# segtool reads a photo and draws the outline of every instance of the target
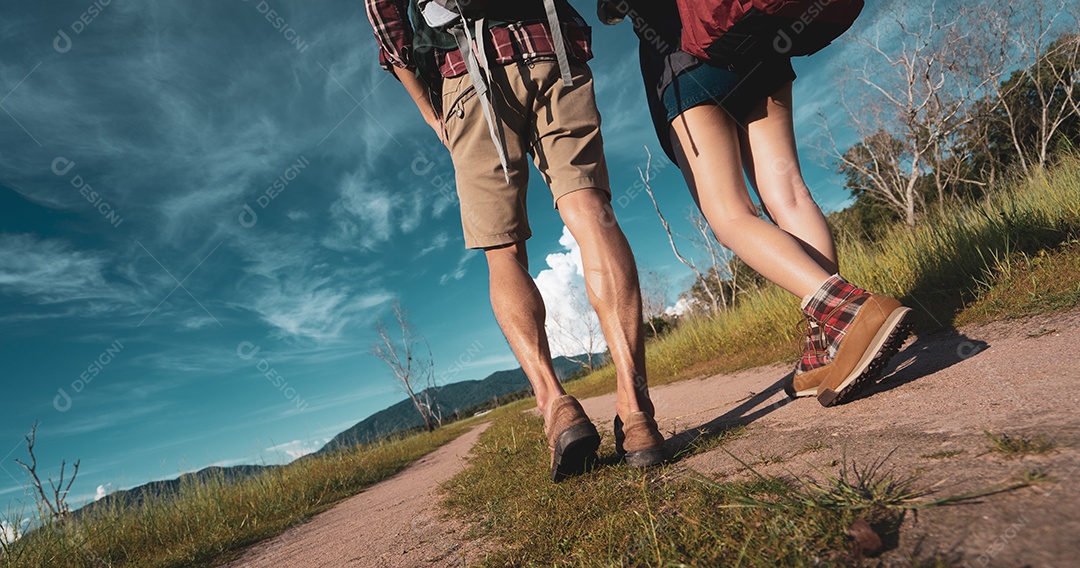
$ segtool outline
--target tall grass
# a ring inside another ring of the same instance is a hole
[[[997,188],[978,203],[955,204],[943,212],[932,213],[919,227],[894,226],[876,244],[840,235],[837,245],[843,275],[857,285],[898,298],[917,311],[922,331],[1031,313],[1039,308],[1058,309],[1080,304],[1080,292],[1074,284],[1080,281],[1080,263],[1076,259],[1077,247],[1068,245],[1080,235],[1080,159],[1068,158],[1053,169],[1031,179]],[[700,317],[680,324],[675,330],[649,344],[646,353],[650,384],[654,385],[721,372],[730,372],[764,364],[796,360],[803,322],[796,297],[772,285],[767,286],[747,294],[734,309],[713,317]],[[1063,290],[1045,303],[1032,302],[1032,298],[1012,294],[1013,284],[1006,279],[1013,255],[1053,256],[1043,269],[1050,281]],[[615,371],[609,365],[567,387],[575,396],[592,396],[613,390]],[[977,307],[978,315],[965,312],[965,308],[991,293],[1002,296],[1002,301]],[[1064,246],[1064,255],[1052,255]]]
[[[837,475],[821,472],[821,481],[795,481],[752,474],[749,480],[720,482],[681,475],[673,465],[646,472],[605,466],[585,477],[554,486],[540,479],[548,457],[538,417],[500,413],[482,437],[470,466],[446,485],[445,506],[474,523],[477,532],[500,543],[483,566],[638,566],[776,566],[859,565],[861,552],[849,550],[847,532],[861,517],[886,538],[897,533],[904,511],[954,502],[1039,481],[1038,475],[970,494],[931,501],[913,477],[892,474],[881,461],[861,468],[845,464]],[[868,289],[898,297],[920,313],[923,331],[974,321],[1005,318],[1080,304],[1080,160],[1072,159],[1038,177],[993,191],[979,203],[959,204],[929,218],[919,228],[894,227],[876,244],[843,237],[837,242],[843,273],[848,279]],[[714,317],[690,320],[646,347],[651,385],[796,358],[801,322],[797,299],[773,285],[749,293],[733,310]],[[570,393],[584,397],[612,391],[615,371],[609,366],[568,385]],[[608,450],[601,461],[615,461]]]
[[[205,480],[185,482],[175,495],[149,499],[141,505],[125,506],[119,503],[61,523],[53,523],[37,528],[14,543],[9,554],[0,556],[0,567],[84,567],[123,566],[154,567],[210,566],[230,558],[245,546],[273,536],[373,484],[394,475],[409,464],[460,435],[468,428],[466,421],[435,431],[305,459],[233,484],[219,476]]]

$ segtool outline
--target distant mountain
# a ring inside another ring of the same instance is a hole
[[[438,387],[437,401],[445,419],[451,417],[456,413],[465,411],[491,401],[529,389],[530,385],[524,371],[520,368],[495,372],[484,379],[458,382]],[[399,431],[422,427],[423,421],[410,399],[406,399],[372,415],[336,436],[316,453],[324,453],[369,442]],[[564,379],[579,371],[582,366],[564,357],[559,357],[552,360],[558,378]],[[598,363],[602,355],[596,354],[593,359]]]
[[[201,483],[211,480],[220,480],[226,483],[230,483],[251,477],[280,466],[241,465],[230,467],[211,466],[195,472],[182,474],[178,478],[152,482],[130,489],[113,492],[98,500],[87,504],[74,512],[75,515],[87,514],[96,509],[104,507],[106,511],[114,503],[121,507],[138,506],[148,497],[155,497],[173,494],[186,484]]]
[[[210,466],[196,472],[184,474],[175,479],[152,482],[126,490],[119,490],[76,510],[75,515],[87,514],[96,509],[114,504],[122,506],[138,506],[148,497],[170,495],[186,484],[218,479],[228,483],[242,480],[281,466],[240,465],[231,467]],[[464,412],[497,399],[520,393],[531,387],[521,367],[512,370],[498,371],[481,380],[464,381],[438,387],[437,400],[445,418],[450,418],[459,412]],[[396,404],[376,413],[336,436],[314,455],[362,444],[404,430],[421,427],[423,422],[411,401],[406,399]],[[578,372],[582,366],[564,357],[557,357],[553,362],[557,377],[564,379]],[[598,364],[603,356],[597,353],[592,360]]]

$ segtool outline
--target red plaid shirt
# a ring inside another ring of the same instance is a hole
[[[390,71],[391,65],[410,70],[416,69],[412,54],[413,33],[408,16],[408,0],[365,0],[366,12],[373,27],[380,50],[380,65]],[[489,54],[497,64],[507,64],[555,54],[551,33],[546,21],[532,20],[491,27]],[[590,31],[584,22],[564,22],[563,29],[569,56],[581,62],[591,60]],[[445,77],[455,77],[467,72],[463,58],[459,50],[455,50],[437,53],[441,73]]]

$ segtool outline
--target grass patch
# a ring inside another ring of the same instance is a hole
[[[1018,472],[1014,475],[1014,479],[1027,485],[1035,485],[1041,483],[1051,483],[1057,480],[1041,468],[1032,468]]]
[[[672,459],[677,460],[694,455],[708,452],[721,446],[729,441],[745,436],[747,432],[746,426],[732,426],[715,431],[705,428],[697,430],[674,455]]]
[[[815,441],[806,444],[796,452],[795,456],[831,449],[831,445],[819,441]]]
[[[390,477],[418,459],[467,431],[469,420],[437,431],[300,460],[284,467],[232,484],[220,479],[185,484],[175,496],[152,499],[138,506],[115,505],[62,523],[52,523],[34,530],[12,545],[10,553],[0,558],[0,564],[6,567],[55,566],[97,567],[107,566],[171,567],[215,565],[236,555],[244,547],[277,534],[373,484]]]
[[[671,565],[808,566],[852,563],[847,531],[858,518],[868,521],[884,535],[896,530],[905,511],[949,503],[1042,481],[1039,472],[1017,476],[1014,481],[971,494],[934,500],[915,478],[886,469],[882,460],[861,469],[843,459],[831,461],[825,468],[840,468],[835,474],[818,471],[817,480],[765,477],[744,461],[740,479],[720,480],[688,475],[675,464],[644,472],[611,466],[555,486],[544,479],[549,458],[539,418],[509,412],[499,416],[485,434],[469,467],[445,486],[445,505],[459,518],[473,522],[475,532],[501,544],[484,566]],[[992,190],[979,202],[954,206],[944,214],[931,214],[918,228],[896,226],[874,244],[843,235],[836,241],[846,277],[868,289],[897,297],[920,313],[920,332],[1080,306],[1080,160],[1071,159],[1033,179]],[[720,315],[683,321],[675,330],[650,342],[646,353],[650,385],[796,360],[802,320],[796,298],[768,284],[745,295],[736,307]],[[568,392],[581,398],[614,391],[615,370],[610,365],[567,385]],[[684,446],[683,455],[722,448],[726,439],[746,433],[738,429],[729,434],[703,433]],[[1006,455],[1037,452],[1045,443],[1028,441]],[[948,451],[922,456],[927,459],[947,459],[963,451]],[[808,445],[795,455],[827,449],[820,445]],[[1008,448],[1019,440],[1005,436],[999,440]],[[751,455],[753,464],[779,461]],[[946,559],[933,559],[932,565],[947,564]],[[601,460],[615,461],[609,450]]]
[[[1030,438],[1020,435],[997,434],[987,431],[983,431],[988,441],[988,452],[997,453],[1011,459],[1031,455],[1049,453],[1055,449],[1055,445],[1043,436],[1037,436]]]
[[[965,453],[965,450],[947,450],[928,454],[924,454],[919,457],[926,459],[948,459]]]
[[[1003,319],[1015,319],[1069,308],[1080,304],[1080,241],[1072,240],[1052,249],[1042,249],[1033,254],[1022,252],[993,256],[984,279],[980,281],[981,288],[978,299],[967,307],[958,318],[959,324],[980,324]],[[1045,328],[1028,336],[1034,339],[1057,331]]]
[[[896,225],[875,244],[840,234],[836,244],[846,278],[870,290],[899,298],[918,312],[920,332],[1072,308],[1080,304],[1080,159],[1066,159],[1057,167],[1030,180],[995,189],[978,203],[957,204],[944,214],[934,212],[916,229]],[[770,284],[747,293],[736,307],[714,317],[702,317],[681,322],[675,330],[650,342],[645,353],[651,386],[773,363],[796,361],[803,324],[797,298]],[[609,365],[567,385],[568,392],[580,398],[605,394],[614,390],[615,370]]]
[[[1022,480],[976,493],[937,500],[927,499],[931,490],[918,484],[916,477],[889,470],[884,459],[862,468],[845,460],[837,473],[820,471],[813,480],[762,475],[744,461],[745,474],[729,479],[712,479],[671,464],[643,472],[612,464],[610,448],[600,457],[607,462],[591,474],[555,485],[544,477],[549,458],[539,419],[527,414],[501,417],[482,435],[470,467],[446,484],[443,504],[457,517],[474,523],[475,536],[493,539],[498,545],[480,566],[799,566],[844,565],[855,561],[847,531],[861,518],[886,540],[897,530],[906,511],[940,505],[1024,485]]]

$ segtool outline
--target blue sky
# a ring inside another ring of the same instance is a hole
[[[61,459],[83,461],[70,502],[215,464],[280,463],[316,448],[338,432],[401,398],[380,363],[368,355],[375,318],[388,316],[392,300],[401,301],[432,346],[437,371],[446,381],[473,379],[516,365],[489,310],[484,259],[464,250],[457,204],[447,196],[453,176],[449,159],[398,84],[377,66],[374,40],[359,0],[172,2],[59,1],[46,3],[6,3],[0,10],[0,271],[0,354],[5,362],[0,419],[0,507],[23,500],[24,475],[12,459],[26,457],[21,437],[40,419],[37,456],[44,475],[57,475]],[[643,267],[659,271],[672,281],[672,296],[688,284],[688,272],[675,262],[648,198],[634,189],[647,144],[659,169],[654,184],[661,206],[679,226],[691,202],[678,172],[662,156],[647,118],[633,35],[627,25],[605,29],[594,21],[596,83],[618,216]],[[832,66],[844,47],[796,62],[797,128],[807,180],[825,210],[841,208],[849,198],[825,155],[812,147],[821,134],[815,112],[837,112]],[[529,199],[534,235],[529,244],[533,276],[557,280],[573,249],[535,171]],[[573,2],[590,19],[592,2]],[[268,8],[280,14],[282,26],[266,19]]]

